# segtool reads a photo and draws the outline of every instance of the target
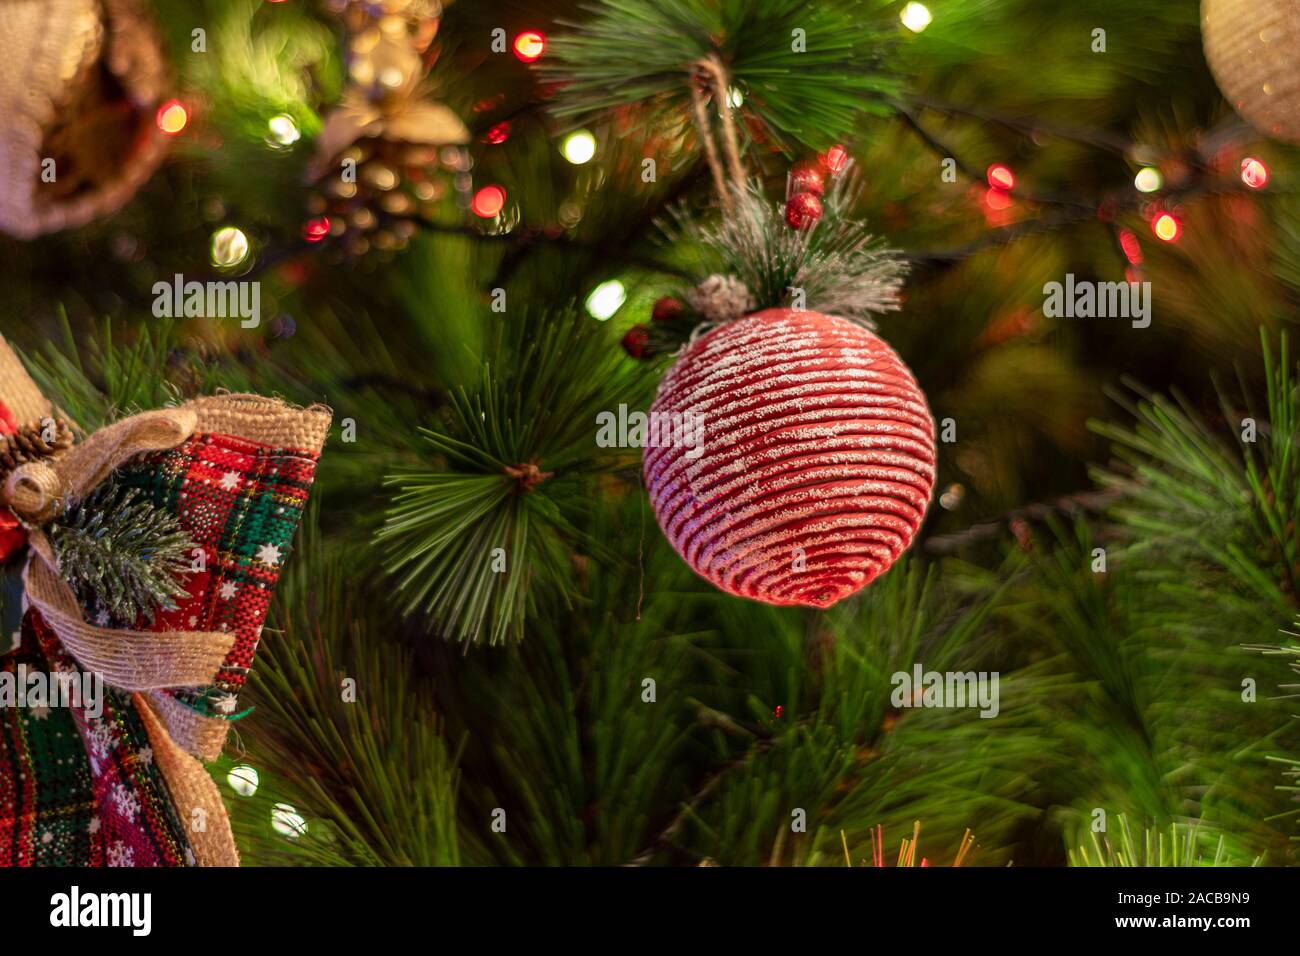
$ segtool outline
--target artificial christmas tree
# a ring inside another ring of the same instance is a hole
[[[20,707],[0,713],[19,773],[0,774],[0,813],[12,806],[11,862],[183,862],[196,837],[169,777],[184,762],[153,740],[183,716],[204,755],[244,863],[309,865],[854,865],[897,859],[968,867],[1295,862],[1295,707],[1276,690],[1291,680],[1297,607],[1297,389],[1284,339],[1300,297],[1300,215],[1286,114],[1235,109],[1265,93],[1249,62],[1227,73],[1193,2],[776,0],[344,3],[160,0],[149,5],[175,83],[166,93],[189,121],[118,210],[30,241],[0,238],[1,325],[45,397],[4,420],[0,465],[35,469],[118,422],[248,393],[337,410],[329,455],[259,453],[257,436],[219,428],[129,462],[78,510],[0,512],[0,549],[13,573],[41,534],[87,572],[59,576],[88,627],[144,634],[232,628],[238,639],[185,681],[107,696],[104,713]],[[75,558],[112,527],[183,555],[187,543],[238,557],[158,580]],[[76,667],[54,623],[10,582],[4,673]],[[163,318],[153,288],[179,276],[260,306]],[[702,411],[703,449],[645,447],[641,416]],[[1044,309],[1053,283],[1117,306],[1105,319]],[[418,136],[388,135],[414,105],[437,107]],[[290,561],[288,544],[310,481],[312,502]],[[50,813],[75,821],[43,840]],[[125,172],[104,143],[102,173]],[[819,383],[807,401],[789,374]]]

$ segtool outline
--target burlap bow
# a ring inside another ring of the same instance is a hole
[[[0,231],[24,239],[79,226],[121,208],[153,174],[165,157],[169,138],[154,124],[155,112],[169,84],[160,39],[147,5],[139,0],[6,0],[0,4],[0,164]],[[54,160],[54,179],[47,181],[45,163]]]
[[[220,632],[169,631],[164,633],[99,627],[85,622],[77,596],[62,576],[51,545],[41,526],[63,511],[69,501],[83,498],[122,464],[141,453],[171,449],[194,434],[197,419],[193,410],[179,407],[135,415],[95,432],[85,441],[48,460],[25,463],[10,473],[2,492],[3,501],[28,528],[29,557],[23,574],[29,604],[36,607],[67,649],[86,670],[100,674],[109,686],[128,692],[207,685],[233,645],[233,635]]]
[[[193,400],[181,406],[137,414],[95,432],[81,442],[46,459],[21,464],[11,472],[0,490],[0,503],[11,510],[27,527],[29,551],[23,574],[27,598],[83,670],[101,675],[107,686],[130,693],[146,729],[155,763],[162,773],[199,865],[238,865],[238,856],[225,809],[213,780],[193,754],[212,760],[220,751],[229,723],[186,708],[162,689],[211,686],[235,640],[233,633],[175,630],[158,632],[99,627],[86,621],[74,591],[62,576],[54,552],[43,526],[70,502],[84,497],[117,468],[139,454],[176,448],[198,431],[211,432],[217,423],[275,445],[288,437],[280,426],[286,405],[256,396],[226,395]],[[36,421],[53,416],[55,409],[35,385],[10,347],[0,337],[0,398],[19,421]],[[301,446],[323,439],[328,413],[311,418],[312,435]],[[205,822],[202,827],[187,826],[197,819]]]

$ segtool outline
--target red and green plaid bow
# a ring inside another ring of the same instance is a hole
[[[0,671],[100,674],[109,689],[101,713],[92,716],[85,706],[0,708],[0,865],[238,865],[238,856],[223,805],[212,779],[196,758],[211,760],[220,753],[259,640],[266,613],[306,502],[332,414],[322,406],[304,409],[252,395],[216,395],[120,421],[43,461],[22,464],[5,476],[0,496],[0,552],[9,557],[26,545],[26,609],[19,643],[0,657]],[[142,632],[89,622],[61,577],[40,524],[71,498],[82,496],[111,473],[173,514],[202,554],[185,586],[189,595]],[[0,434],[52,418],[54,409],[0,338]]]

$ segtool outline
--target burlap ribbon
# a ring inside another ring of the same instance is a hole
[[[236,638],[229,632],[169,631],[160,632],[98,627],[85,621],[74,591],[62,577],[51,545],[42,527],[70,501],[83,497],[135,455],[177,447],[197,431],[221,424],[252,439],[278,444],[285,439],[299,439],[304,448],[323,440],[329,417],[311,422],[311,435],[289,434],[274,412],[284,412],[283,404],[249,394],[200,398],[177,407],[137,414],[93,433],[85,441],[48,459],[22,464],[7,476],[0,498],[28,527],[29,556],[23,573],[27,597],[83,670],[100,674],[107,685],[131,694],[147,731],[155,762],[166,783],[199,865],[238,865],[239,860],[229,821],[215,782],[192,753],[211,758],[219,753],[229,722],[205,716],[183,706],[161,689],[210,686]],[[27,422],[55,413],[10,347],[0,337],[0,399]]]
[[[25,239],[81,225],[121,208],[152,175],[166,156],[169,138],[155,126],[155,112],[170,82],[161,44],[149,7],[140,0],[4,0],[0,5],[0,165],[0,231]],[[58,154],[54,183],[46,183],[44,162]],[[124,155],[116,155],[115,140],[126,144]]]
[[[83,498],[119,466],[137,454],[174,448],[193,434],[197,420],[194,411],[179,407],[135,415],[98,431],[82,443],[53,458],[23,464],[10,473],[3,491],[4,502],[28,527],[30,554],[23,573],[27,598],[85,670],[100,674],[108,685],[130,693],[169,687],[188,687],[209,684],[235,641],[230,633],[177,631],[157,632],[97,627],[84,621],[81,606],[72,588],[61,576],[56,557],[41,526],[62,511],[68,501]]]

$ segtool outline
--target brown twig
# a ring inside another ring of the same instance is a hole
[[[973,525],[963,531],[927,538],[924,547],[928,554],[945,555],[954,553],[967,544],[999,537],[1017,520],[1040,519],[1059,513],[1074,515],[1084,511],[1101,512],[1123,497],[1121,492],[1113,490],[1079,492],[1047,502],[1033,503],[1005,513],[998,517]]]
[[[726,184],[726,178],[713,135],[707,109],[707,99],[698,74],[692,74],[689,83],[694,120],[708,166],[712,176],[715,190],[724,211],[730,211],[732,204],[732,198]]]

